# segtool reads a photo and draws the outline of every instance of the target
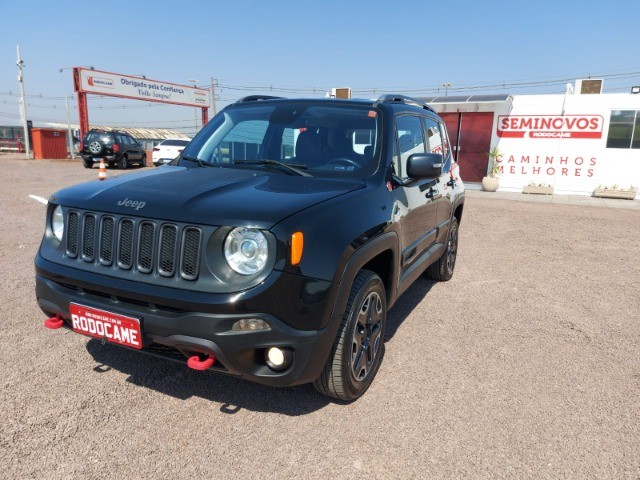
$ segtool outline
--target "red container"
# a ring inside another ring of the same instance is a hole
[[[67,132],[63,130],[43,128],[31,128],[34,155],[35,159],[67,159],[67,143],[66,136]]]

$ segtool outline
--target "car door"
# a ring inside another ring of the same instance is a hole
[[[431,246],[435,243],[436,235],[436,204],[432,198],[432,180],[426,179],[412,179],[407,176],[406,169],[407,160],[413,153],[426,153],[426,144],[420,115],[401,115],[396,118],[397,160],[396,175],[400,177],[400,185],[394,189],[394,218],[399,222],[401,247],[401,281],[413,279],[412,271],[419,269]]]
[[[135,160],[141,160],[142,158],[142,150],[141,146],[134,138],[130,136],[126,136],[127,141],[129,145],[128,144],[128,149],[129,147],[131,153],[130,158],[134,159]]]
[[[442,174],[436,181],[432,183],[432,199],[436,208],[435,226],[436,230],[436,243],[445,243],[452,214],[452,205],[454,193],[453,187],[450,176],[451,161],[452,162],[447,133],[444,124],[434,117],[427,116],[422,118],[425,131],[427,153],[438,153],[443,155],[443,163]]]

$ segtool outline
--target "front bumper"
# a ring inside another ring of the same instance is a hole
[[[103,292],[83,283],[76,285],[68,284],[65,280],[36,274],[36,295],[39,306],[49,316],[57,316],[65,321],[64,327],[71,328],[69,305],[75,303],[140,319],[143,347],[141,352],[185,363],[189,357],[196,354],[214,356],[217,360],[209,370],[243,377],[248,380],[268,385],[281,387],[308,383],[316,379],[324,367],[335,338],[339,322],[329,322],[326,327],[312,330],[301,330],[293,327],[272,314],[259,312],[251,313],[215,313],[193,309],[173,308],[168,300],[163,305]],[[273,345],[293,350],[293,361],[286,370],[279,372],[269,368],[264,357],[265,350]],[[232,331],[232,325],[242,318],[259,318],[269,323],[271,329],[248,332]]]

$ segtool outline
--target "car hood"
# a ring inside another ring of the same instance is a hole
[[[268,229],[283,219],[295,213],[332,198],[365,187],[362,180],[339,180],[310,177],[294,176],[254,169],[215,168],[205,167],[190,168],[171,166],[166,166],[158,169],[80,184],[62,190],[53,195],[50,200],[67,207],[132,216],[210,225],[247,226]]]

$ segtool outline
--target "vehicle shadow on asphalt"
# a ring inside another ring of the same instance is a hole
[[[181,400],[186,400],[192,397],[199,397],[220,405],[220,412],[233,415],[243,409],[284,414],[292,416],[305,415],[318,410],[331,403],[330,399],[319,394],[311,385],[283,388],[269,387],[244,380],[239,378],[213,372],[200,372],[189,369],[186,365],[134,352],[114,345],[104,344],[96,339],[91,339],[86,346],[87,350],[98,364],[93,370],[100,375],[113,369],[128,375],[127,382],[159,392]]]
[[[411,313],[424,299],[437,282],[419,277],[398,300],[388,312],[385,333],[385,342],[391,340],[404,321]]]
[[[192,397],[199,397],[220,405],[219,409],[221,413],[234,414],[243,409],[295,416],[309,414],[322,408],[331,403],[341,403],[330,399],[317,392],[310,384],[295,387],[283,388],[268,387],[238,378],[212,372],[200,372],[194,371],[179,363],[137,353],[111,344],[103,344],[100,340],[91,339],[86,346],[88,352],[98,364],[92,370],[98,374],[104,374],[114,370],[128,375],[127,382],[142,387],[147,388],[178,399],[186,400]],[[385,332],[385,341],[389,341],[394,335],[405,319],[421,302],[435,283],[419,278],[403,295],[389,312]]]

